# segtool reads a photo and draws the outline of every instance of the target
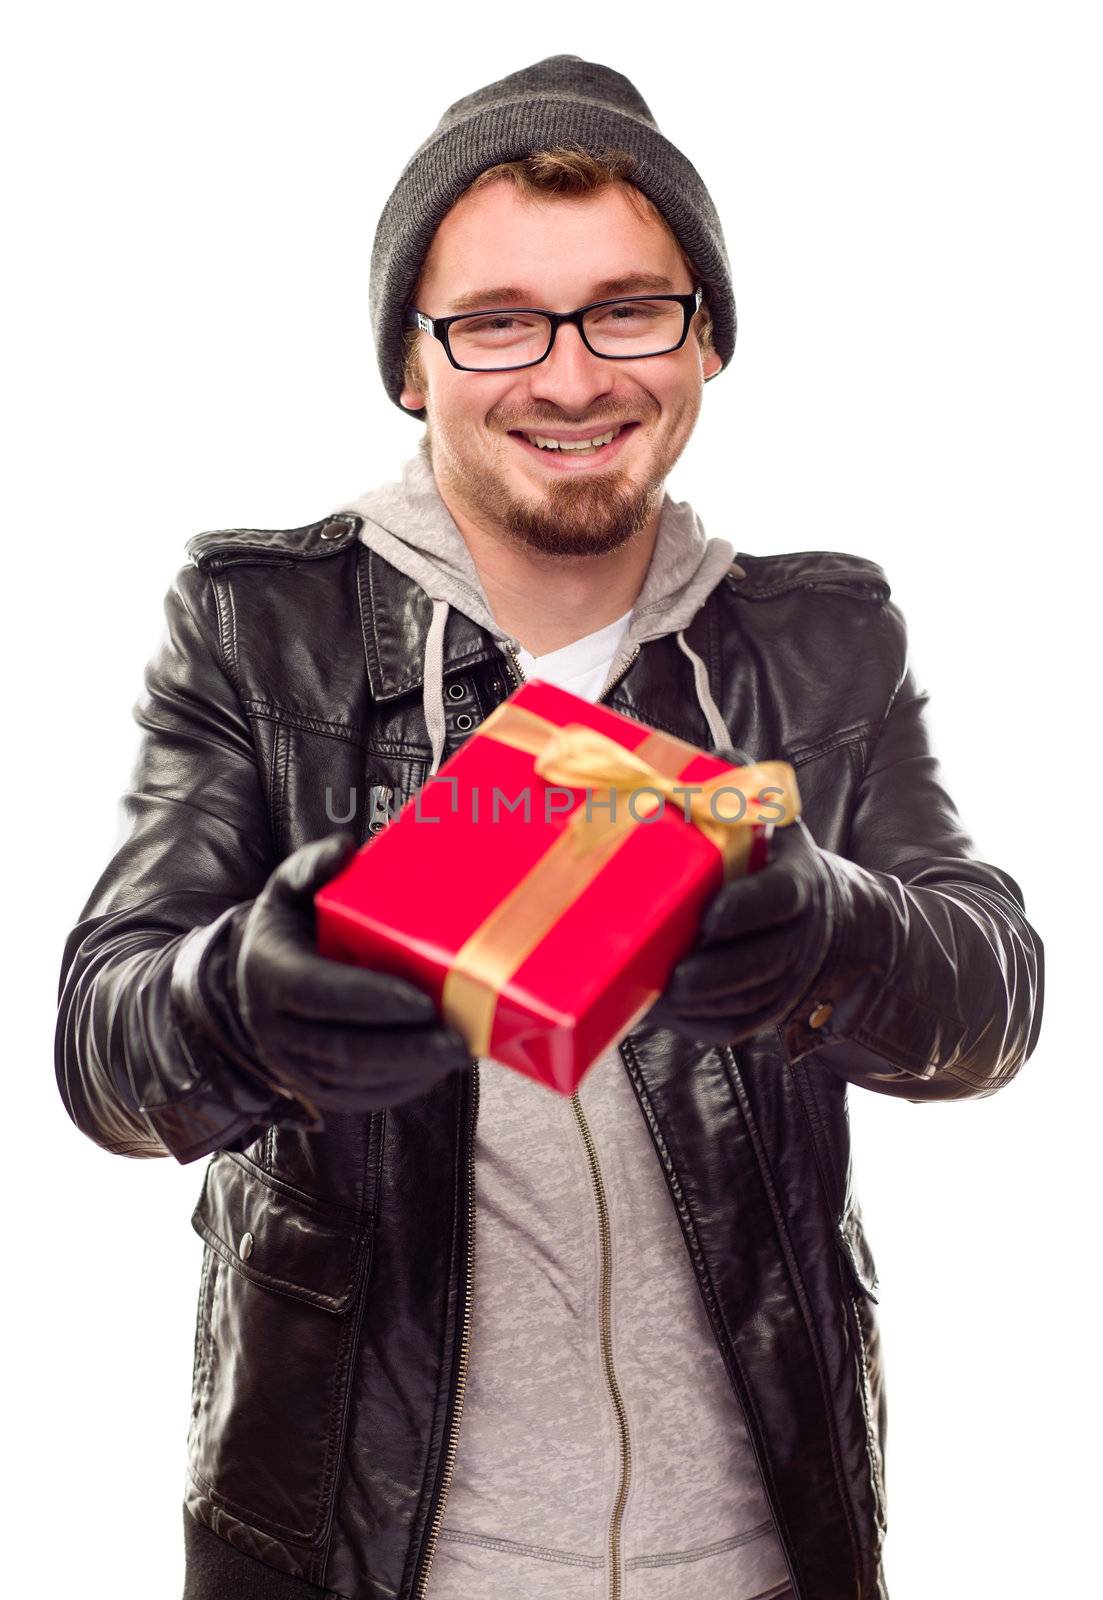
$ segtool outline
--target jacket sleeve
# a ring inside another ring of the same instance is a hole
[[[227,617],[214,580],[192,566],[179,571],[164,600],[168,631],[145,673],[145,689],[132,711],[141,731],[135,767],[122,802],[122,838],[66,942],[62,961],[54,1063],[63,1104],[77,1127],[108,1152],[136,1157],[172,1156],[184,1164],[219,1149],[242,1149],[276,1120],[315,1124],[308,1110],[264,1078],[243,1037],[211,1034],[199,980],[224,984],[231,916],[257,895],[278,862],[249,726],[222,659]]]
[[[828,956],[812,994],[783,1027],[784,1044],[792,1061],[814,1050],[822,1062],[853,1083],[918,1102],[987,1096],[1009,1082],[1032,1053],[1038,1039],[1043,1008],[1044,952],[1041,939],[1027,920],[1021,887],[1005,872],[977,859],[932,753],[927,717],[928,697],[908,662],[903,614],[890,601],[885,607],[897,631],[904,667],[860,785],[846,856],[822,851],[832,881],[834,930]]]

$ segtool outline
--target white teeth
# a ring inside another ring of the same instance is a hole
[[[562,441],[531,433],[527,433],[523,436],[531,443],[542,449],[554,449],[586,453],[599,448],[612,441],[620,431],[619,427],[607,433],[586,441]]]

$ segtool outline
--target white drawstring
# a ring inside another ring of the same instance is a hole
[[[699,705],[707,721],[714,746],[730,746],[731,736],[712,695],[705,663],[696,651],[689,645],[684,636],[684,630],[678,630],[676,636],[678,644],[693,666],[695,688]]]
[[[432,752],[429,776],[436,774],[442,758],[445,742],[445,713],[443,697],[443,651],[445,627],[449,607],[446,600],[434,599],[432,603],[432,616],[426,637],[423,659],[423,710]]]

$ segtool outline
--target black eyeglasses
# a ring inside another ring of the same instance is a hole
[[[538,308],[491,309],[433,319],[414,307],[405,312],[404,326],[418,328],[441,341],[451,364],[461,371],[513,370],[540,363],[550,354],[558,329],[565,324],[576,326],[587,349],[597,357],[614,360],[637,360],[678,350],[685,342],[693,316],[701,304],[703,285],[689,294],[632,297],[598,301],[564,314]]]

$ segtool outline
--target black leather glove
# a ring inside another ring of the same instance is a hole
[[[670,1028],[703,1043],[732,1043],[783,1022],[810,999],[826,960],[836,928],[836,899],[830,867],[802,819],[774,829],[768,863],[754,873],[726,882],[705,907],[693,948],[674,968],[664,991],[646,1018],[647,1024]],[[737,753],[723,751],[726,760]]]
[[[255,900],[237,907],[228,916],[224,959],[204,965],[199,981],[207,1027],[224,1050],[282,1094],[300,1102],[317,1119],[318,1109],[360,1113],[394,1105],[422,1094],[450,1072],[470,1065],[472,1058],[462,1035],[441,1023],[433,999],[406,980],[317,955],[313,894],[341,870],[357,847],[353,834],[343,830],[301,847],[281,862]]]

